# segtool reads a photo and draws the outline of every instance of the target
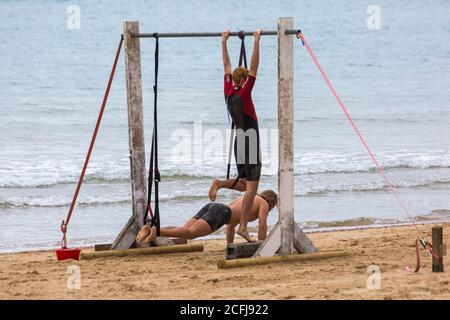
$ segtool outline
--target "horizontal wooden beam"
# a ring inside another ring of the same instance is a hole
[[[204,251],[204,244],[187,244],[185,245],[162,246],[143,248],[139,248],[120,250],[111,250],[101,251],[95,252],[81,253],[81,260],[89,260],[98,258],[109,257],[120,257],[129,256],[144,255],[163,254],[172,253],[193,252]]]
[[[249,266],[264,265],[272,263],[288,262],[299,261],[307,261],[320,259],[342,257],[349,256],[351,253],[345,250],[338,250],[334,251],[330,251],[314,253],[304,254],[296,254],[281,256],[250,258],[239,259],[229,260],[223,259],[218,262],[218,267],[222,269],[236,268],[241,267]]]

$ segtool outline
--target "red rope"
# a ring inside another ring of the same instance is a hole
[[[390,192],[392,192],[410,221],[415,228],[419,236],[417,240],[417,248],[416,252],[417,258],[417,265],[414,272],[418,272],[420,268],[419,242],[423,245],[424,249],[430,252],[433,256],[437,257],[439,256],[432,248],[431,244],[426,241],[422,236],[422,233],[416,224],[405,203],[402,199],[390,180],[385,173],[371,149],[363,137],[355,122],[342,102],[330,81],[321,66],[311,48],[305,39],[305,38],[301,32],[299,32],[296,37],[301,40],[327,84],[354,130],[355,131],[364,147],[367,151],[379,172],[382,176]]]
[[[61,229],[63,233],[63,237],[61,243],[62,248],[66,248],[66,237],[67,227],[70,221],[77,198],[80,190],[91,155],[97,135],[108,98],[114,76],[122,45],[123,41],[123,36],[121,38],[116,54],[105,93],[103,99],[101,107],[96,124],[91,140],[90,144],[83,166],[78,182],[71,204],[66,220],[62,222]]]

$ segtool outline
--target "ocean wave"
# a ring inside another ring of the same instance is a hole
[[[72,196],[38,196],[34,197],[30,196],[14,196],[0,202],[0,208],[13,208],[36,207],[66,207],[70,205],[72,200]],[[82,206],[86,206],[105,205],[112,204],[127,203],[131,201],[131,196],[127,194],[113,194],[111,195],[95,195],[80,197],[77,201],[77,205]]]
[[[0,166],[0,187],[7,188],[30,188],[55,186],[55,185],[76,183],[80,175],[82,160],[57,160],[48,159],[32,163],[19,162]],[[367,155],[362,153],[333,154],[323,153],[306,153],[295,157],[294,162],[294,171],[296,175],[335,174],[373,173],[378,170]],[[450,168],[450,153],[439,151],[427,151],[421,152],[413,151],[400,151],[393,153],[378,153],[377,156],[381,165],[386,171],[401,170],[432,169],[443,169]],[[196,162],[192,163],[173,162],[169,159],[160,158],[160,171],[163,179],[167,181],[174,181],[210,179],[216,177],[224,177],[226,170],[226,162],[216,158],[206,159],[201,163]],[[101,184],[129,183],[130,177],[128,159],[115,159],[111,157],[93,162],[89,165],[85,178],[85,182]],[[277,176],[277,158],[263,153],[264,164],[262,172],[262,176],[271,177]],[[234,174],[234,166],[231,173]]]
[[[323,181],[317,181],[313,179],[302,182],[300,178],[294,187],[294,196],[299,197],[307,197],[337,193],[363,193],[388,192],[388,189],[382,180],[366,181],[362,181],[363,179],[357,181],[339,182],[339,180],[335,180],[325,185]],[[72,195],[56,195],[34,196],[28,195],[24,196],[20,195],[0,198],[0,209],[15,208],[38,207],[68,207],[71,203],[72,199]],[[90,190],[88,195],[80,195],[77,202],[77,206],[98,206],[118,204],[131,204],[131,195],[127,187],[122,190],[109,190],[102,188],[99,190]],[[207,196],[207,189],[203,183],[196,187],[195,182],[188,188],[184,185],[176,189],[171,186],[166,188],[163,183],[160,186],[160,193],[159,197],[162,202],[175,201],[175,202],[208,201]],[[426,179],[413,179],[395,180],[394,185],[397,189],[406,188],[421,188],[425,187],[434,188],[450,185],[450,177],[446,178]],[[225,190],[223,194],[226,198],[232,198],[238,194],[234,192]]]

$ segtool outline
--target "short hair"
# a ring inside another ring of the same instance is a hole
[[[272,190],[268,189],[269,190],[265,190],[257,195],[259,195],[261,197],[267,202],[270,207],[275,207],[278,203],[278,197],[276,193]]]
[[[247,69],[241,66],[235,69],[232,74],[232,79],[234,84],[238,84],[240,83],[242,79],[246,79],[249,73]]]

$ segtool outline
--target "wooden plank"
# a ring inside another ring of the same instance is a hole
[[[278,251],[280,247],[281,243],[281,229],[280,222],[276,222],[278,223],[273,227],[271,231],[259,248],[252,257],[267,257],[275,255]]]
[[[139,38],[132,38],[131,33],[139,33],[139,22],[124,22],[123,26],[124,30],[125,64],[128,119],[129,147],[131,179],[132,211],[132,215],[135,219],[130,219],[113,243],[112,249],[126,249],[131,247],[134,243],[138,231],[142,227],[143,223],[144,209],[146,205],[147,185],[146,177],[145,158],[144,124],[143,117],[142,85],[141,80],[141,65],[140,42]]]
[[[432,244],[433,250],[437,253],[438,257],[433,256],[432,259],[432,272],[444,272],[443,255],[444,255],[443,246],[443,229],[441,226],[437,226],[432,228]]]
[[[298,253],[315,253],[319,251],[318,248],[316,248],[312,242],[297,224],[295,224],[294,227],[294,246]]]
[[[247,243],[238,243],[228,244],[227,247],[227,252],[226,259],[232,259],[243,258],[252,257],[259,248],[261,245],[263,241],[255,241],[257,242]]]
[[[249,266],[264,265],[272,263],[289,262],[308,261],[320,259],[333,258],[349,256],[351,253],[345,250],[338,250],[334,251],[322,252],[317,253],[303,254],[281,255],[268,257],[250,258],[228,260],[224,259],[218,262],[218,267],[222,269],[226,269],[242,267]]]
[[[292,254],[293,250],[294,236],[294,204],[293,200],[294,188],[294,176],[293,165],[294,145],[293,141],[294,135],[294,101],[293,78],[293,41],[292,36],[285,34],[285,30],[293,29],[293,18],[280,18],[278,22],[278,120],[279,142],[279,158],[278,179],[279,201],[279,218],[281,229],[281,244],[279,252],[282,256]]]
[[[111,249],[111,245],[113,244],[110,243],[108,244],[95,244],[94,247],[94,251],[99,252],[97,251],[101,251],[110,250]]]
[[[161,246],[143,248],[139,248],[120,250],[110,250],[95,252],[81,253],[81,260],[89,260],[98,258],[111,257],[120,257],[129,256],[144,255],[163,254],[172,253],[193,252],[204,251],[204,244],[187,244],[185,245]]]

